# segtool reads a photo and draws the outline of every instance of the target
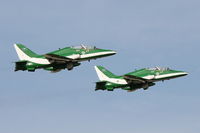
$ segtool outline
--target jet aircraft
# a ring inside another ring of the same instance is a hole
[[[82,45],[73,47],[68,47],[51,52],[43,55],[39,55],[35,53],[23,45],[21,44],[14,44],[14,46],[20,60],[20,61],[15,62],[15,71],[21,70],[24,71],[26,70],[30,72],[34,72],[37,69],[42,69],[47,70],[53,72],[58,72],[64,69],[72,70],[75,67],[80,65],[82,61],[90,61],[90,60],[104,57],[109,56],[116,54],[116,52],[112,50],[100,49],[95,47]]]
[[[94,90],[102,90],[113,91],[114,89],[121,88],[124,90],[126,90],[129,92],[135,91],[135,90],[143,88],[145,90],[147,90],[150,86],[154,86],[156,81],[162,81],[171,79],[176,78],[189,74],[183,71],[172,70],[168,68],[162,68],[158,67],[152,68],[146,68],[138,70],[119,76],[115,75],[103,67],[101,66],[95,66],[95,69],[100,80],[100,82],[96,82],[96,89]]]

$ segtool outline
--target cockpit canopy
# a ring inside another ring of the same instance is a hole
[[[82,44],[79,46],[73,46],[70,48],[79,49],[92,50],[99,49],[94,46],[87,46]]]
[[[167,71],[171,69],[169,68],[157,67],[153,67],[155,68],[148,68],[146,69],[155,71],[157,70],[158,71]]]

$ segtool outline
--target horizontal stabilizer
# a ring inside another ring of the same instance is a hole
[[[19,62],[15,62],[15,71],[22,70],[23,71],[27,69],[26,67],[27,61],[17,61]]]
[[[100,81],[102,82],[96,82],[96,86],[95,91],[100,90],[105,90],[106,88],[106,83],[108,82],[104,81]]]

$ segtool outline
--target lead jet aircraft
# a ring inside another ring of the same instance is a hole
[[[14,44],[14,46],[20,60],[20,61],[15,62],[16,66],[15,67],[15,71],[21,70],[24,71],[26,70],[30,72],[34,72],[37,69],[43,69],[48,70],[52,72],[58,72],[64,69],[72,70],[75,67],[80,65],[82,61],[90,61],[90,60],[104,57],[109,56],[116,54],[116,52],[112,50],[100,49],[95,47],[87,46],[83,45],[75,47],[68,47],[51,52],[43,55],[39,55],[35,53],[23,45],[21,44]]]
[[[135,91],[136,90],[142,88],[145,90],[147,90],[150,86],[154,86],[155,84],[154,82],[167,80],[171,79],[176,78],[187,75],[188,73],[182,71],[172,70],[168,68],[161,68],[157,67],[153,68],[146,68],[134,71],[121,76],[119,76],[115,75],[103,67],[101,66],[95,66],[95,69],[100,80],[100,82],[96,82],[96,89],[94,90],[105,90],[112,91],[117,88],[123,88],[121,89],[126,90],[129,92]]]

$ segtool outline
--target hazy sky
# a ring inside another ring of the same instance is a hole
[[[0,133],[113,133],[179,133],[196,133],[200,131],[200,92],[199,81],[200,65],[199,61],[200,37],[200,0],[80,0],[36,0],[32,1],[26,0],[0,0],[0,58],[1,62],[0,69],[0,79],[1,83],[0,92]],[[13,47],[13,43],[22,43],[37,53],[42,54],[67,46],[83,44],[94,45],[100,48],[117,50],[118,54],[110,57],[84,63],[72,71],[61,71],[60,73],[52,74],[47,71],[39,70],[34,73],[22,72],[14,72],[14,61],[19,60]],[[116,90],[112,92],[102,91],[95,92],[95,83],[98,79],[94,69],[94,65],[102,65],[119,75],[145,67],[163,66],[189,72],[188,76],[160,83],[146,91],[142,89],[132,93],[128,93],[122,90]]]

